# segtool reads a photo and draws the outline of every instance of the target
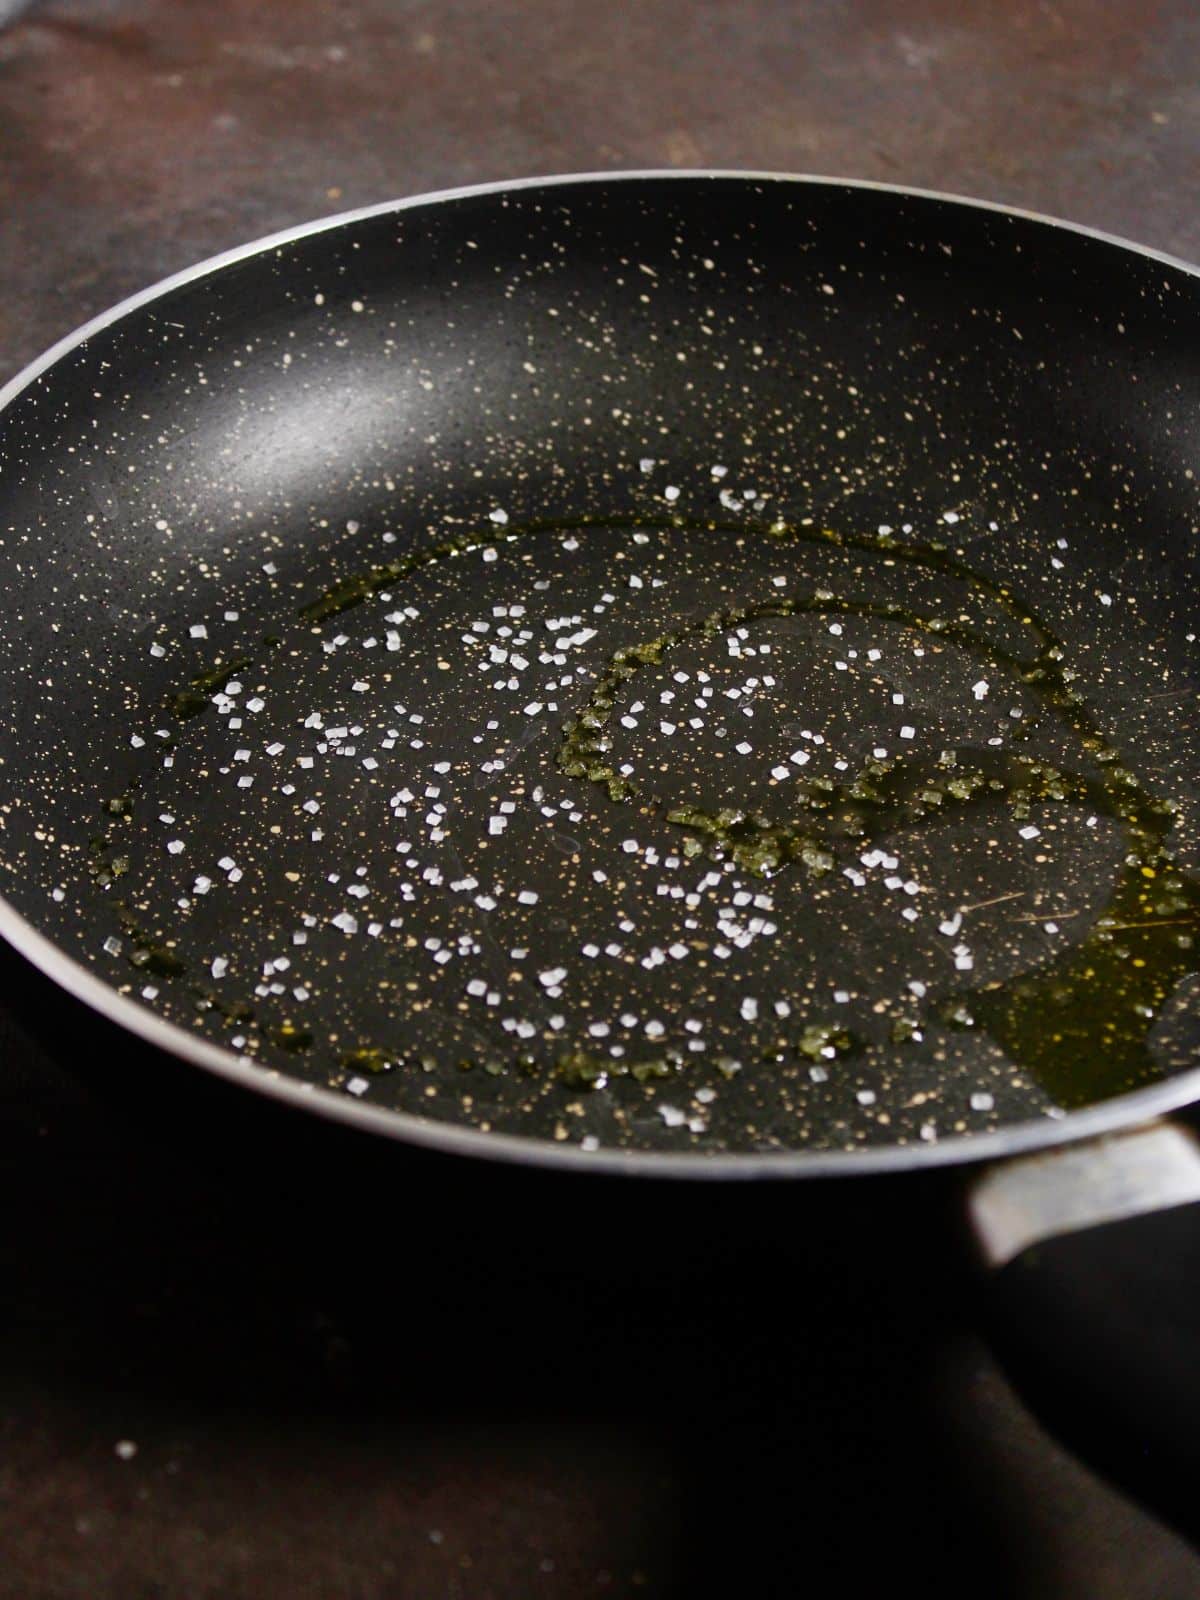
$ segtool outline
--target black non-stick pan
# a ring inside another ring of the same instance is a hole
[[[3,391],[0,529],[4,608],[0,929],[17,948],[81,999],[177,1056],[269,1095],[406,1141],[565,1168],[706,1178],[817,1177],[988,1161],[970,1193],[976,1230],[1003,1286],[1012,1359],[1101,1390],[1140,1463],[1196,1464],[1195,1298],[1166,1269],[1195,1249],[1200,1156],[1184,1128],[1156,1120],[1200,1095],[1197,593],[1200,282],[1188,266],[1083,230],[987,206],[887,188],[737,174],[645,174],[547,180],[455,192],[324,221],[237,251],[150,289],[68,339]]]

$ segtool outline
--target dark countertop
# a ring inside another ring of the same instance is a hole
[[[955,1183],[666,1191],[464,1166],[263,1113],[90,1022],[9,954],[0,955],[0,1283],[0,1597],[24,1600],[343,1600],[868,1592],[905,1572],[925,1595],[1163,1600],[1200,1597],[1200,1558],[1061,1452],[1017,1404],[975,1332],[970,1280],[955,1235]],[[62,333],[142,284],[224,247],[327,211],[457,183],[539,172],[665,165],[805,170],[914,183],[1046,210],[1199,258],[1200,14],[1192,4],[1017,0],[970,8],[944,0],[587,6],[568,0],[322,0],[49,0],[0,6],[0,367],[5,377]]]

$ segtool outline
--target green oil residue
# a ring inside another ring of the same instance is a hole
[[[1200,970],[1200,884],[1172,868],[1157,832],[1150,832],[1130,851],[1107,906],[1085,941],[1033,973],[964,994],[960,1005],[971,1023],[985,1031],[1062,1105],[1076,1108],[1155,1080],[1161,1072],[1149,1045],[1150,1032],[1181,981]]]
[[[913,827],[929,816],[1001,798],[1021,817],[1036,800],[1082,805],[1122,826],[1127,851],[1108,903],[1086,939],[1031,974],[966,992],[950,1005],[971,1026],[983,1029],[1060,1104],[1077,1107],[1156,1079],[1161,1070],[1149,1046],[1150,1031],[1180,982],[1200,969],[1200,885],[1174,867],[1168,842],[1178,808],[1147,789],[1100,730],[1080,694],[1062,642],[1030,606],[1006,585],[978,574],[941,545],[901,545],[888,536],[848,536],[775,524],[769,534],[782,542],[827,543],[885,554],[947,576],[993,602],[1038,641],[1033,655],[1024,659],[990,641],[959,619],[920,613],[900,605],[847,601],[824,590],[717,611],[654,639],[624,646],[611,655],[582,712],[565,726],[557,760],[565,775],[590,781],[615,803],[634,803],[685,831],[684,853],[728,855],[744,870],[764,878],[797,861],[818,878],[838,864],[838,848]],[[1090,777],[1012,752],[945,752],[933,775],[898,760],[871,761],[845,782],[797,778],[789,784],[788,801],[802,816],[781,821],[741,808],[672,805],[611,766],[609,728],[620,693],[633,677],[689,639],[714,639],[751,620],[805,614],[869,616],[952,642],[982,660],[1009,669],[1071,730],[1101,776]]]
[[[1085,940],[1025,976],[960,992],[940,1006],[942,1016],[986,1033],[1062,1105],[1081,1105],[1156,1079],[1161,1072],[1149,1045],[1149,1033],[1180,982],[1200,969],[1200,885],[1175,867],[1169,842],[1177,808],[1149,791],[1099,729],[1078,688],[1063,645],[1044,621],[1007,585],[972,570],[943,543],[906,543],[884,534],[849,534],[776,523],[770,527],[672,516],[607,517],[596,515],[457,536],[338,582],[299,610],[298,618],[318,631],[321,624],[429,566],[547,532],[654,528],[761,537],[778,544],[832,545],[947,577],[1030,632],[1037,644],[1028,658],[1004,650],[955,615],[845,599],[823,589],[756,601],[688,620],[656,638],[624,644],[610,655],[581,711],[564,725],[555,761],[566,776],[592,784],[613,804],[636,806],[679,830],[683,854],[725,856],[751,875],[767,877],[794,864],[819,878],[864,841],[1001,798],[1019,817],[1034,800],[1086,806],[1122,827],[1125,860],[1103,911]],[[805,614],[859,616],[890,622],[948,642],[1014,673],[1075,738],[1099,776],[1059,768],[1017,753],[975,749],[946,752],[933,772],[898,759],[868,762],[844,782],[798,777],[788,788],[788,807],[798,814],[775,820],[747,808],[672,804],[611,763],[610,725],[619,696],[638,673],[660,664],[684,641],[713,639],[745,622]],[[598,1087],[618,1076],[648,1081],[678,1072],[683,1057],[665,1055],[637,1064],[572,1050],[541,1068],[567,1088]],[[234,674],[253,664],[245,657],[198,674],[167,703],[180,720],[199,715]],[[813,1061],[847,1053],[853,1041],[812,1022],[792,1045],[799,1056]],[[366,1047],[343,1060],[343,1067],[377,1074],[398,1058],[386,1051]],[[144,959],[181,974],[180,958],[146,942]],[[118,873],[108,836],[93,868],[110,882]],[[110,829],[129,819],[130,806],[109,802]],[[920,1025],[903,1019],[893,1037],[900,1046]]]
[[[304,1052],[311,1048],[314,1041],[314,1033],[291,1022],[284,1022],[272,1030],[270,1037],[272,1042],[280,1048],[294,1054]]]
[[[553,1063],[552,1075],[560,1084],[573,1089],[600,1089],[614,1079],[627,1078],[641,1084],[672,1078],[685,1066],[682,1052],[671,1050],[654,1057],[633,1061],[611,1056],[597,1056],[585,1050],[579,1049],[562,1053]]]
[[[689,640],[718,638],[747,621],[809,614],[862,616],[899,622],[914,630],[946,636],[952,630],[901,606],[844,602],[826,594],[781,599],[718,612],[647,643],[623,647],[612,656],[581,713],[565,726],[556,762],[568,777],[588,779],[614,801],[643,803],[646,809],[686,831],[685,855],[708,851],[727,856],[755,876],[768,877],[791,861],[799,861],[816,877],[834,868],[836,841],[863,841],[959,806],[1005,794],[1017,804],[1043,798],[1065,799],[1076,782],[1045,764],[1029,758],[978,750],[967,763],[948,751],[933,776],[898,759],[870,759],[848,780],[794,777],[789,781],[788,804],[803,811],[802,819],[779,821],[739,807],[678,806],[644,790],[634,777],[618,773],[607,758],[611,749],[610,726],[622,688],[646,665],[660,665],[672,649]],[[1014,664],[1010,656],[968,635],[993,660]],[[969,633],[957,625],[952,631],[961,641]]]
[[[823,1023],[812,1023],[805,1026],[794,1046],[795,1052],[813,1062],[817,1062],[849,1054],[855,1047],[854,1038],[849,1031],[835,1024]]]
[[[346,1071],[358,1074],[365,1073],[372,1076],[382,1075],[393,1071],[397,1064],[397,1057],[380,1049],[367,1047],[353,1050],[346,1053],[341,1057],[341,1065]]]
[[[157,939],[148,933],[124,900],[117,900],[114,907],[126,942],[125,959],[137,972],[167,979],[189,979],[188,987],[198,1010],[214,1012],[230,1024],[244,1025],[253,1020],[254,1012],[251,1006],[241,1001],[224,999],[208,986],[192,981],[189,977],[189,966],[180,955],[173,942]]]
[[[192,677],[187,685],[168,696],[168,708],[179,720],[188,720],[204,712],[211,703],[211,697],[224,688],[235,675],[253,665],[249,657],[243,656],[229,662],[219,662]]]

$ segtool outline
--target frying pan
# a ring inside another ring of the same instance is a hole
[[[647,173],[547,179],[455,191],[328,219],[221,256],[138,295],[59,344],[0,394],[0,563],[5,599],[0,932],[63,988],[176,1057],[319,1115],[443,1150],[578,1170],[706,1179],[847,1176],[972,1162],[967,1211],[986,1262],[998,1342],[1042,1409],[1089,1417],[1091,1451],[1183,1522],[1200,1418],[1193,1295],[1200,1157],[1186,1125],[1161,1119],[1199,1096],[1196,585],[1200,284],[1188,265],[1084,229],[975,202],[881,186],[737,173]]]

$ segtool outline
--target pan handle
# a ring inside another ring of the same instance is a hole
[[[1193,1540],[1200,1543],[1200,1167],[1200,1140],[1183,1125],[1162,1120],[1124,1133],[998,1164],[976,1176],[968,1194],[968,1217],[987,1272],[985,1311],[994,1348],[1026,1402],[1045,1424],[1078,1454]]]

